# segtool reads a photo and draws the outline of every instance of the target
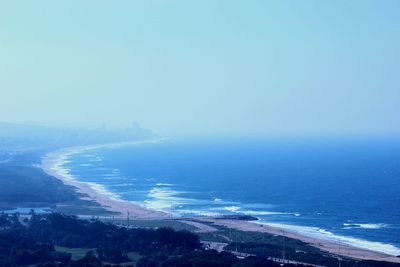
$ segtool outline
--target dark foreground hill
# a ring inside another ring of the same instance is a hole
[[[76,217],[54,213],[41,215],[32,213],[31,216],[22,217],[17,214],[8,215],[3,213],[0,217],[0,266],[117,266],[121,264],[132,266],[273,266],[280,266],[273,262],[263,259],[249,258],[241,261],[228,252],[219,253],[215,251],[207,251],[203,249],[197,236],[187,231],[177,231],[167,228],[151,229],[135,228],[131,229],[101,222],[97,220],[81,220]],[[78,260],[73,260],[71,254],[64,252],[69,249],[83,249],[87,251],[84,257]]]
[[[39,215],[33,212],[28,216],[21,216],[17,213],[11,214],[0,213],[0,266],[117,266],[164,267],[170,266],[193,267],[220,266],[224,267],[253,266],[281,266],[277,263],[270,260],[266,257],[248,257],[243,260],[228,252],[219,253],[213,250],[207,250],[203,248],[197,235],[186,231],[177,231],[167,228],[150,229],[140,228],[128,228],[109,223],[105,223],[95,219],[83,220],[73,216],[69,216],[57,213],[43,214]],[[366,261],[345,261],[342,266],[396,266],[396,264]],[[79,252],[83,254],[79,259],[73,256]],[[337,266],[335,262],[327,266]],[[295,266],[289,263],[284,266]]]

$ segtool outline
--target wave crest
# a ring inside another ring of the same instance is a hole
[[[382,223],[345,223],[343,224],[344,228],[342,229],[352,229],[356,228],[369,229],[379,229],[387,227],[389,225]]]

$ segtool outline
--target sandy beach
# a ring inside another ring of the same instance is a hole
[[[400,263],[400,258],[390,255],[362,248],[359,248],[342,243],[321,239],[311,237],[290,231],[289,230],[249,221],[219,219],[208,218],[201,219],[196,219],[197,222],[210,222],[216,225],[219,225],[244,231],[262,232],[281,236],[285,236],[289,238],[297,239],[316,247],[322,250],[345,257],[367,260],[387,261],[391,262]]]
[[[170,217],[169,214],[162,212],[148,209],[136,204],[122,200],[115,196],[108,194],[102,189],[90,184],[78,181],[62,168],[62,165],[67,157],[81,152],[99,148],[111,148],[129,145],[139,144],[149,142],[158,142],[163,139],[158,139],[156,140],[143,141],[137,142],[115,143],[95,145],[71,147],[48,153],[43,159],[40,166],[46,173],[57,178],[67,185],[75,187],[78,192],[85,196],[83,199],[87,199],[95,201],[101,205],[105,209],[111,212],[115,212],[120,216],[126,218],[128,211],[130,217],[138,219],[160,219]]]
[[[67,172],[62,166],[65,161],[69,156],[85,151],[100,148],[111,148],[150,142],[159,142],[163,139],[136,142],[118,143],[71,147],[49,153],[44,157],[40,166],[46,173],[57,178],[67,185],[75,187],[77,191],[83,195],[85,199],[89,199],[97,202],[107,210],[119,214],[119,216],[126,218],[128,211],[131,218],[147,220],[154,219],[170,219],[171,215],[167,213],[149,209],[131,202],[122,200],[106,191],[91,184],[78,181]],[[353,246],[343,243],[339,244],[337,241],[314,238],[297,232],[286,229],[258,223],[239,220],[208,218],[207,217],[201,218],[196,217],[189,220],[182,218],[182,222],[190,224],[198,228],[200,232],[215,231],[215,229],[203,223],[211,223],[218,225],[245,231],[249,231],[260,232],[283,236],[300,240],[328,252],[347,257],[366,260],[371,260],[386,261],[400,263],[400,258],[383,253]]]

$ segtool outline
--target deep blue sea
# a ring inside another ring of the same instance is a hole
[[[259,140],[234,139],[228,140],[177,140],[171,139],[157,143],[147,143],[115,148],[98,148],[71,155],[64,165],[75,178],[81,181],[100,185],[100,189],[108,191],[121,199],[135,202],[151,208],[171,212],[178,216],[191,215],[246,214],[256,216],[263,222],[284,227],[318,237],[336,239],[346,243],[382,251],[392,254],[400,254],[400,140],[363,138],[319,139],[281,139]]]

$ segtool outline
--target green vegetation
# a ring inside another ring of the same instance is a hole
[[[13,158],[0,164],[0,209],[23,207],[49,207],[53,210],[67,214],[83,214],[103,217],[101,219],[81,220],[74,216],[69,216],[56,213],[39,215],[34,213],[28,216],[21,216],[17,213],[9,215],[0,213],[0,267],[17,266],[109,266],[184,267],[223,266],[229,267],[248,266],[280,266],[271,260],[267,257],[281,258],[284,243],[286,259],[328,266],[338,266],[337,257],[297,240],[263,233],[239,231],[205,222],[219,231],[214,232],[194,234],[196,227],[174,220],[130,220],[128,225],[126,220],[112,218],[113,214],[106,211],[95,202],[80,199],[81,195],[71,187],[48,175],[34,165],[40,163],[40,158],[44,151],[16,154],[1,154],[4,159]],[[381,266],[386,267],[399,266],[398,264],[370,261],[358,261],[345,258],[340,265],[344,267],[356,266],[363,267]],[[204,249],[199,240],[228,243],[223,253]],[[236,251],[256,256],[240,260],[232,253]]]
[[[173,229],[177,231],[184,230],[189,231],[193,231],[197,229],[197,228],[191,225],[174,220],[129,220],[129,226],[131,227],[144,228],[161,228],[165,227]],[[123,226],[127,226],[128,224],[127,220],[119,219],[106,218],[101,220],[107,223],[111,223],[118,224]]]
[[[80,194],[72,187],[64,184],[59,180],[47,174],[34,165],[39,164],[41,155],[43,155],[43,151],[36,152],[25,152],[22,154],[14,154],[12,161],[0,164],[0,210],[14,209],[21,207],[28,207],[32,208],[43,207],[48,207],[55,211],[71,214],[102,215],[111,215],[113,214],[105,210],[97,202],[86,200],[82,200]]]
[[[30,217],[21,217],[17,214],[0,214],[0,266],[95,266],[194,266],[257,266],[247,264],[252,259],[240,260],[230,253],[218,253],[214,251],[204,251],[197,236],[187,231],[178,231],[168,228],[149,229],[120,227],[114,224],[109,224],[96,220],[81,220],[74,216],[69,216],[56,213],[39,215],[32,212]],[[279,266],[273,262],[263,259],[258,259],[262,266]]]
[[[56,213],[38,215],[32,212],[30,216],[22,217],[18,214],[0,214],[0,266],[79,266],[146,266],[163,267],[186,266],[190,267],[217,266],[235,267],[242,266],[280,266],[268,257],[278,258],[282,256],[283,237],[253,232],[247,232],[234,230],[219,226],[217,232],[200,235],[203,236],[222,238],[229,244],[225,247],[226,252],[219,253],[202,247],[198,236],[185,230],[176,231],[170,228],[158,227],[165,223],[179,226],[180,222],[170,221],[150,221],[150,225],[155,227],[138,228],[131,225],[143,225],[144,221],[134,220],[129,228],[110,223],[105,223],[96,219],[82,220],[74,216],[69,216]],[[338,260],[332,256],[302,242],[294,239],[285,238],[285,246],[286,258],[292,260],[327,266],[338,266]],[[342,267],[358,266],[362,267],[385,266],[389,267],[398,265],[389,263],[369,261],[357,261],[345,258],[342,262]],[[255,256],[239,259],[228,251],[248,253]]]
[[[59,246],[54,246],[54,249],[59,252],[70,254],[71,254],[71,259],[75,261],[84,258],[86,254],[90,251],[91,251],[95,252],[95,248],[70,248]]]
[[[0,266],[16,266],[43,263],[61,264],[67,266],[85,262],[98,266],[107,262],[114,264],[132,262],[128,255],[138,259],[138,255],[158,258],[162,256],[166,259],[172,256],[178,256],[201,248],[200,242],[196,236],[186,231],[177,231],[167,228],[160,228],[156,230],[139,228],[131,229],[101,222],[96,220],[81,220],[76,217],[63,215],[55,213],[40,215],[32,213],[30,219],[20,217],[16,214],[10,215],[2,213],[0,217]]]
[[[201,240],[214,242],[224,242],[229,244],[224,249],[227,251],[244,253],[261,257],[265,257],[282,258],[283,252],[283,247],[285,247],[285,258],[295,261],[319,265],[326,266],[338,266],[338,260],[336,255],[330,254],[299,240],[271,234],[258,232],[242,231],[207,223],[211,226],[219,230],[215,232],[205,233],[200,233],[199,236]],[[399,264],[373,261],[358,261],[353,259],[342,257],[341,266],[343,267],[358,266],[400,266]]]

